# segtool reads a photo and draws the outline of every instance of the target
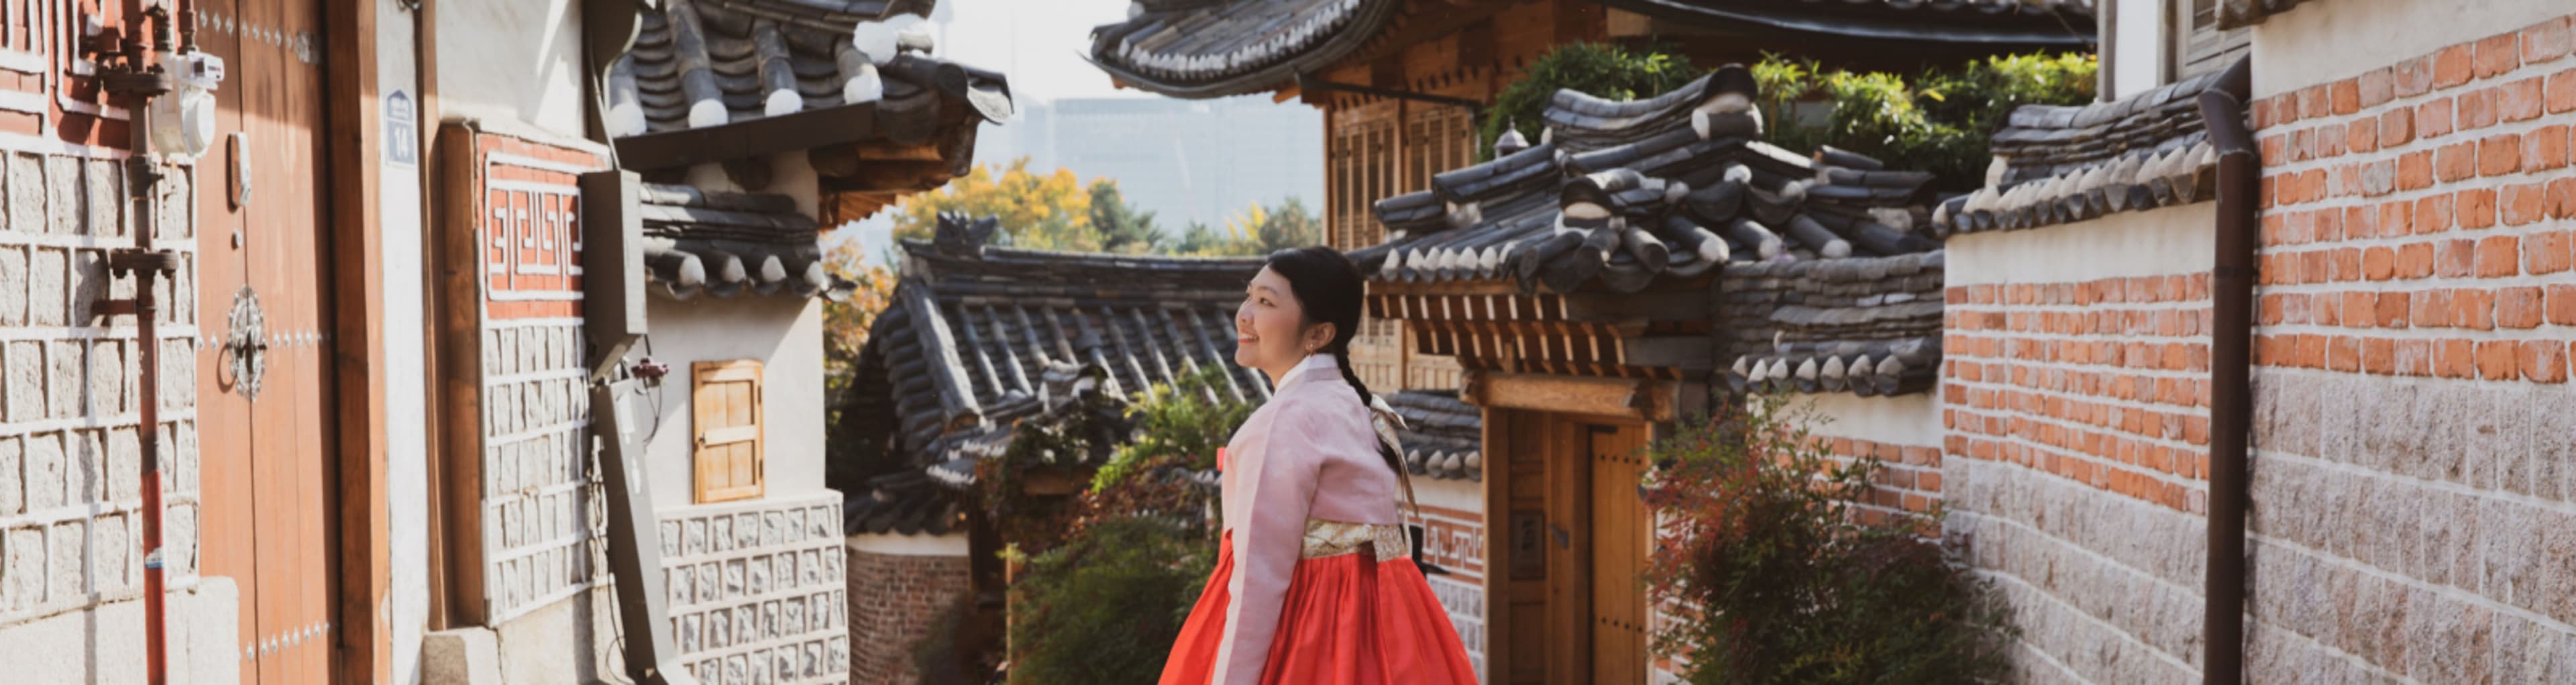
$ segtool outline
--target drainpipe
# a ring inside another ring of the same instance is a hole
[[[157,330],[160,306],[155,290],[159,277],[177,272],[181,260],[175,252],[154,249],[160,181],[164,178],[150,151],[151,100],[172,90],[172,78],[155,64],[156,56],[173,51],[173,18],[169,8],[158,5],[128,13],[118,45],[97,47],[121,57],[121,62],[102,72],[102,82],[109,93],[131,99],[129,155],[125,161],[134,247],[111,251],[106,260],[111,276],[133,275],[135,291],[131,298],[101,301],[94,309],[102,316],[132,315],[136,320],[136,357],[139,401],[137,434],[141,455],[139,491],[142,505],[145,636],[147,652],[147,683],[161,685],[168,682],[162,475],[158,432],[160,341]],[[193,21],[193,7],[183,6],[178,15]],[[151,41],[147,47],[140,32],[149,24]]]
[[[2204,637],[2204,684],[2235,685],[2243,681],[2246,546],[2247,458],[2251,414],[2250,349],[2258,222],[2256,200],[2261,167],[2245,117],[2245,102],[2250,94],[2250,58],[2239,58],[2197,101],[2217,153],[2215,262],[2212,276],[2211,393],[2211,449],[2208,503]]]

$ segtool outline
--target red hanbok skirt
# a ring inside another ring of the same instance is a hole
[[[1380,561],[1367,552],[1301,559],[1294,570],[1260,683],[1288,685],[1474,685],[1478,679],[1452,624],[1417,566],[1407,557]],[[1224,635],[1233,557],[1230,530],[1224,537],[1211,578],[1184,625],[1159,681],[1160,685],[1208,685]]]

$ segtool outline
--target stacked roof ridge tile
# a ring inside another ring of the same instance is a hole
[[[1596,281],[1617,292],[1637,292],[1663,276],[1696,277],[1723,263],[1911,254],[1937,249],[1938,243],[1918,232],[1932,200],[1927,173],[1886,170],[1879,161],[1829,147],[1805,157],[1763,142],[1754,81],[1746,69],[1732,64],[1666,95],[1616,103],[1565,89],[1547,107],[1542,143],[1521,150],[1498,147],[1496,160],[1434,175],[1432,189],[1381,200],[1373,209],[1396,239],[1353,253],[1378,281],[1514,280],[1526,291],[1572,292]]]
[[[2214,199],[2216,157],[2196,100],[2221,75],[2211,72],[2116,101],[2078,106],[2023,105],[2012,113],[2009,126],[1995,134],[1989,147],[1998,159],[1985,188],[1943,202],[1933,215],[1932,229],[1939,234],[2032,228]]]
[[[895,54],[871,55],[854,43],[854,31],[903,15],[927,16],[933,0],[670,0],[660,12],[645,12],[636,45],[611,67],[612,133],[624,136],[695,128],[849,105],[877,102],[877,123],[891,138],[916,140],[930,136],[945,119],[943,108],[956,106],[987,122],[1008,119],[1014,107],[1003,75],[928,57],[928,45],[901,41],[901,48],[876,47]]]
[[[785,195],[712,192],[686,186],[645,184],[642,194],[643,254],[649,281],[658,295],[685,300],[702,295],[720,298],[744,294],[781,294],[842,300],[855,290],[855,284],[832,275],[822,261],[816,221],[798,211],[793,199]]]
[[[868,434],[891,435],[885,463],[861,465],[861,471],[879,473],[876,497],[924,512],[933,509],[895,495],[969,484],[974,460],[1000,454],[1013,424],[1041,413],[1044,381],[1064,365],[1097,368],[1099,391],[1126,398],[1212,363],[1226,369],[1217,392],[1244,402],[1266,400],[1271,390],[1262,374],[1233,366],[1233,312],[1245,283],[1263,266],[1260,258],[1202,258],[1055,252],[988,246],[998,229],[993,219],[974,220],[944,215],[933,240],[901,242],[907,261],[892,304],[873,324],[843,417]]]
[[[1454,391],[1404,391],[1384,395],[1388,402],[1404,419],[1405,425],[1397,431],[1406,469],[1413,474],[1437,479],[1481,481],[1483,462],[1481,452],[1481,414],[1479,409],[1460,400]]]
[[[1739,352],[1723,375],[1735,389],[1816,393],[1853,393],[1864,397],[1909,394],[1933,388],[1941,352],[1944,252],[1935,251],[1888,257],[1729,265],[1721,291],[1729,348]]]
[[[1087,59],[1125,84],[1170,96],[1198,98],[1240,94],[1274,87],[1340,59],[1378,35],[1406,0],[1143,0],[1134,5],[1127,21],[1095,27]]]

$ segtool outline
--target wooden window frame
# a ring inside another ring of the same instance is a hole
[[[756,499],[765,495],[765,416],[763,364],[758,360],[742,359],[726,361],[701,361],[693,364],[691,377],[693,502],[703,504]],[[751,443],[751,483],[735,483],[719,488],[709,469],[723,465],[710,454],[712,448]],[[721,401],[711,402],[708,393],[712,384],[750,383],[750,424],[743,426],[716,420],[724,406]]]

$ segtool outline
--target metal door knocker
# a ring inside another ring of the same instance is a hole
[[[218,381],[227,381],[231,389],[248,399],[258,395],[264,373],[264,358],[267,347],[264,331],[264,316],[255,291],[245,284],[237,292],[228,315],[228,333],[223,345],[219,370],[229,372],[230,378]]]

